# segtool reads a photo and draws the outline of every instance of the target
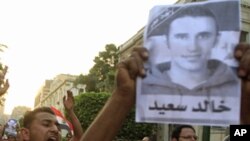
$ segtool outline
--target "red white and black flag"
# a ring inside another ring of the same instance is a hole
[[[67,130],[69,133],[70,131],[73,136],[73,126],[70,121],[67,120],[64,116],[61,111],[52,106],[50,107],[55,114],[58,121],[60,125],[60,128],[63,130]]]

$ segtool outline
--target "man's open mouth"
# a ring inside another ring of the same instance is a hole
[[[58,141],[58,138],[53,136],[51,137],[49,137],[47,141]]]

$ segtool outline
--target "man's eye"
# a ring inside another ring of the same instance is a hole
[[[48,122],[43,122],[42,125],[46,127],[49,127],[50,125],[50,123]]]
[[[184,34],[179,34],[175,35],[175,38],[179,39],[184,40],[188,38],[188,35]]]
[[[198,37],[198,39],[207,39],[211,37],[211,34],[209,33],[201,33]]]
[[[56,125],[59,131],[61,131],[61,127],[62,128],[60,124],[57,122]]]

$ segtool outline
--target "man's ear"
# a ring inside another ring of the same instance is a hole
[[[28,141],[30,138],[30,133],[29,129],[25,128],[21,128],[21,132],[20,133],[24,141]]]

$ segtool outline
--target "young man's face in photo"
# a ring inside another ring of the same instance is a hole
[[[215,21],[212,17],[198,16],[197,17],[185,16],[186,17],[181,17],[174,20],[171,22],[169,32],[167,36],[167,43],[173,57],[172,60],[172,64],[180,68],[185,69],[191,71],[198,71],[202,69],[206,68],[206,64],[208,59],[210,58],[211,50],[214,46],[217,40],[217,30]]]

